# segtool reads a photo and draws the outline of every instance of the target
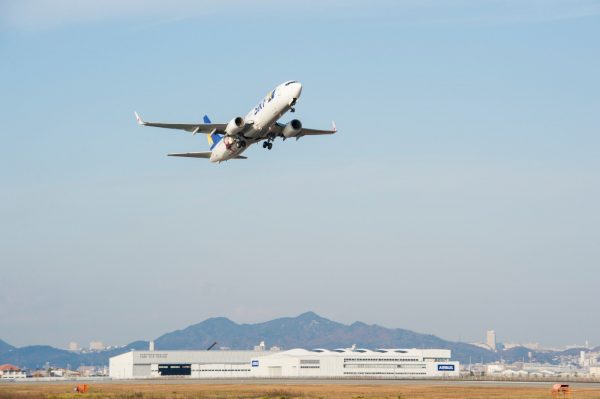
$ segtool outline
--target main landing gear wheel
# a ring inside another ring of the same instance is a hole
[[[273,145],[270,141],[264,141],[263,144],[263,148],[267,148],[267,149],[271,150]]]
[[[246,147],[246,142],[242,140],[241,140],[237,142],[237,146],[238,148],[242,148]]]

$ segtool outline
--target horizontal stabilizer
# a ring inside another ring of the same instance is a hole
[[[211,152],[193,152],[191,153],[176,153],[166,154],[169,156],[183,157],[202,158],[209,159],[211,155]],[[239,155],[234,158],[235,159],[247,159],[247,157]]]

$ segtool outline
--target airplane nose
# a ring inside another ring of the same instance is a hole
[[[299,83],[294,83],[292,87],[292,89],[293,97],[297,99],[299,98],[302,90],[302,85]]]

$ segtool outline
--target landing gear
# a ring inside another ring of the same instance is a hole
[[[290,112],[294,113],[295,112],[295,108],[293,107],[291,107],[290,110]]]
[[[238,140],[236,144],[238,148],[245,148],[247,144],[246,143],[244,140]]]
[[[263,142],[263,148],[267,148],[267,149],[271,150],[273,146],[273,142],[275,138],[275,136],[271,135],[270,134],[267,138],[267,140]]]

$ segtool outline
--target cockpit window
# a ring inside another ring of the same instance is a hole
[[[287,86],[293,83],[297,83],[297,81],[288,81],[290,82],[286,82],[285,85],[286,86]]]

